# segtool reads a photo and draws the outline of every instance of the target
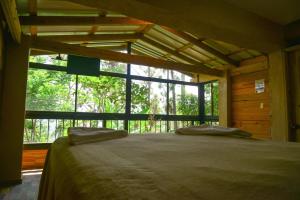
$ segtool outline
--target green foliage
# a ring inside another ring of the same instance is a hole
[[[97,77],[79,76],[78,93],[78,97],[77,110],[81,112],[85,112],[108,113],[125,113],[125,100],[126,96],[125,91],[125,80],[121,78],[111,77],[105,76]]]
[[[75,81],[75,77],[62,72],[42,70],[30,69],[28,73],[27,89],[26,110],[43,111],[74,111],[74,103]]]
[[[198,113],[198,97],[194,95],[190,94],[186,94],[182,99],[182,97],[178,98],[178,110],[180,114],[187,115],[197,115]]]

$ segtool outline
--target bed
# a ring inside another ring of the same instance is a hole
[[[149,134],[147,135],[133,135],[123,138],[72,146],[68,144],[67,138],[60,138],[53,143],[48,153],[44,170],[41,181],[39,195],[39,200],[58,199],[66,200],[73,199],[79,200],[108,199],[198,199],[228,199],[232,200],[239,199],[281,199],[300,199],[300,144],[292,143],[279,143],[267,141],[216,136],[193,136],[170,134]]]

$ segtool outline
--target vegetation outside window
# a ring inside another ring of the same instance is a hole
[[[132,83],[132,91],[131,95],[132,97],[131,112],[134,114],[167,114],[167,98],[166,94],[167,90],[167,84],[165,83],[154,82],[148,81],[140,81],[134,80]]]
[[[95,77],[85,76],[79,76],[78,87],[78,94],[77,111],[80,112],[106,113],[125,113],[125,97],[126,99],[125,90],[125,79],[121,78],[106,76]]]
[[[74,75],[69,75],[64,72],[44,70],[40,69],[29,69],[28,74],[27,90],[26,101],[26,110],[39,111],[74,111],[75,101],[75,90],[76,84]]]

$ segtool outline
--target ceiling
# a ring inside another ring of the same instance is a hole
[[[298,0],[222,0],[240,8],[247,10],[256,14],[260,16],[268,19],[274,22],[282,25],[286,25],[299,19],[300,19],[300,1]]]
[[[104,10],[99,10],[68,2],[60,1],[38,0],[36,5],[30,5],[36,0],[17,0],[17,9],[20,16],[22,32],[35,37],[43,37],[49,39],[58,40],[66,43],[94,48],[106,49],[116,51],[121,51],[125,49],[128,41],[132,43],[133,54],[144,55],[159,59],[172,61],[187,64],[202,65],[209,68],[217,68],[222,69],[226,68],[230,65],[237,65],[240,61],[262,55],[260,52],[249,49],[242,48],[231,44],[207,38],[198,38],[188,33],[176,31],[172,29],[143,21],[124,23],[125,22],[115,23],[93,24],[85,23],[81,24],[69,18],[79,17],[84,18],[92,17],[100,18],[100,21],[107,19],[114,21],[116,19],[127,19],[125,15]],[[75,35],[98,36],[103,35],[112,37],[109,39],[88,40],[88,38],[71,40],[67,38]],[[36,23],[33,18],[41,19],[41,17],[49,17],[47,20]],[[67,23],[68,19],[73,24],[60,23],[60,20]],[[52,17],[58,17],[51,23]],[[115,37],[120,35],[127,36],[125,37]],[[139,33],[138,37],[134,36]],[[59,36],[67,36],[65,37],[57,37]]]

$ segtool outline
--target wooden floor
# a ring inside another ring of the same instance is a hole
[[[38,195],[38,191],[40,179],[42,171],[43,170],[24,170],[22,173],[22,184],[16,185],[12,187],[4,188],[0,188],[0,200],[36,200]]]

